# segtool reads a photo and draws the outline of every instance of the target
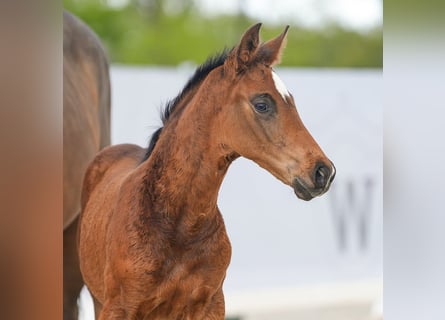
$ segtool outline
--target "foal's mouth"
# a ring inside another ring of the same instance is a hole
[[[294,192],[298,198],[303,200],[308,201],[314,198],[315,197],[319,196],[326,192],[329,187],[328,185],[326,188],[312,188],[308,187],[304,181],[298,177],[294,180],[292,187],[293,185]]]

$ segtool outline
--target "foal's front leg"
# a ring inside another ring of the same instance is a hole
[[[224,320],[225,316],[225,302],[223,292],[221,287],[213,297],[212,300],[208,308],[208,314],[203,318],[206,320]]]
[[[95,319],[98,319],[102,309],[102,305],[93,295],[92,300],[93,298],[94,309]]]
[[[99,315],[98,317],[96,314],[96,319],[99,320],[135,320],[136,318],[136,312],[130,312],[130,311],[123,308],[120,304],[115,302],[115,301],[110,300],[106,302],[105,302]]]
[[[219,289],[215,295],[211,299],[207,304],[197,304],[190,314],[186,315],[186,320],[224,320],[225,313],[225,309],[224,296],[222,290],[223,289]]]

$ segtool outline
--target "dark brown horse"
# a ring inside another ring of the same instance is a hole
[[[110,86],[108,64],[106,56],[100,42],[93,32],[82,22],[65,11],[63,17],[64,34],[63,45],[63,125],[64,151],[63,155],[64,167],[64,205],[63,209],[64,241],[64,320],[77,319],[77,301],[83,282],[80,272],[76,243],[76,237],[78,221],[78,216],[80,212],[80,199],[83,177],[87,167],[99,150],[110,144]]]
[[[233,49],[209,60],[199,68],[178,97],[168,104],[164,116],[164,126],[154,134],[148,150],[132,145],[119,145],[106,148],[95,159],[87,171],[82,194],[82,211],[79,234],[79,250],[82,274],[87,285],[94,297],[96,316],[100,320],[123,319],[224,319],[225,310],[222,286],[231,255],[231,247],[217,203],[218,191],[229,166],[239,155],[253,160],[283,182],[291,186],[299,198],[308,200],[327,192],[336,170],[304,126],[296,110],[293,98],[272,68],[279,62],[288,28],[276,38],[265,43],[259,41],[259,23],[246,31],[239,44]]]

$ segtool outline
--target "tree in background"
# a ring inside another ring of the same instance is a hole
[[[257,23],[246,14],[246,1],[239,0],[238,13],[234,15],[221,15],[214,17],[207,17],[200,12],[193,0],[64,0],[64,7],[78,16],[93,28],[104,42],[114,63],[133,64],[176,65],[186,61],[202,63],[210,53],[214,53],[237,42],[242,33],[248,26]],[[346,29],[334,23],[315,29],[304,28],[295,21],[284,21],[278,26],[264,24],[262,30],[263,38],[269,38],[281,32],[284,24],[290,24],[292,28],[288,36],[288,45],[281,65],[307,67],[351,67],[382,68],[382,56],[383,44],[381,27],[364,32]]]

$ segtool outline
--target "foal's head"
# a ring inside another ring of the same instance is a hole
[[[332,163],[325,155],[302,122],[297,112],[292,94],[287,90],[284,84],[273,70],[273,66],[279,63],[282,51],[285,45],[288,27],[276,38],[264,43],[260,43],[259,36],[260,23],[248,29],[237,46],[230,52],[223,65],[221,86],[227,86],[227,93],[224,98],[223,106],[224,111],[219,114],[220,138],[223,145],[235,153],[252,160],[270,172],[281,181],[293,187],[295,193],[300,199],[309,200],[327,191],[335,175],[335,168]]]

